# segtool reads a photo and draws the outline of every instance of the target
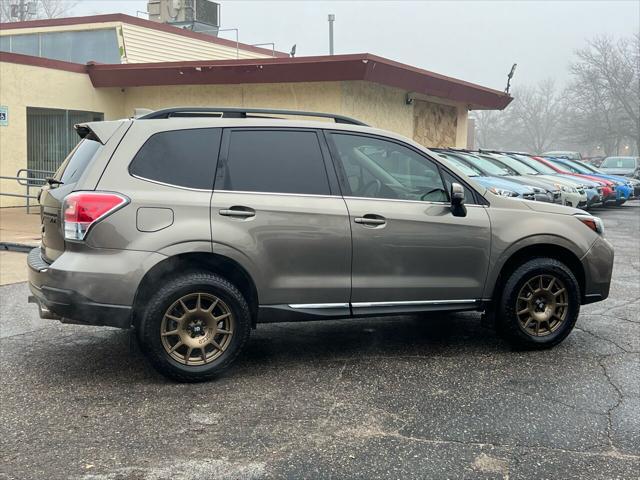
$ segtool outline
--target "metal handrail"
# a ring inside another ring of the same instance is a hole
[[[26,187],[26,194],[7,193],[0,190],[0,196],[4,196],[18,198],[25,198],[27,213],[30,213],[31,204],[30,199],[38,200],[38,196],[31,195],[31,189],[35,187],[39,188],[46,183],[46,178],[36,177],[31,175],[40,175],[48,177],[53,176],[55,172],[44,170],[40,170],[23,168],[18,170],[15,176],[0,176],[0,180],[14,180],[20,185]]]

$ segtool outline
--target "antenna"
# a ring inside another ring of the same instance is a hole
[[[510,84],[511,80],[514,75],[517,65],[517,63],[514,63],[507,77],[508,77],[507,86],[506,85],[505,93],[507,93],[508,95],[510,88]]]

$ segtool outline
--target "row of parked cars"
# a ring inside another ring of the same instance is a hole
[[[595,206],[620,206],[630,199],[640,197],[640,179],[619,175],[612,175],[582,161],[550,156],[541,156],[519,153],[483,150],[474,151],[448,148],[450,149],[434,149],[445,161],[462,171],[495,194],[507,197],[554,203],[584,209],[588,209]]]

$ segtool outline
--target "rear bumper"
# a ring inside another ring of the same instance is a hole
[[[56,320],[67,323],[116,327],[125,329],[131,327],[131,316],[132,308],[128,306],[104,304],[93,302],[77,292],[49,287],[37,288],[30,281],[29,286],[33,295],[29,297],[29,303],[35,303],[38,307],[41,318]]]
[[[132,321],[132,306],[137,288],[144,274],[158,261],[166,257],[155,253],[135,251],[102,251],[96,249],[82,252],[66,251],[51,265],[42,260],[39,247],[29,253],[27,261],[28,266],[29,286],[32,294],[29,301],[38,305],[41,318],[59,320],[64,323],[68,323],[129,328]]]
[[[614,256],[614,251],[612,246],[605,238],[598,238],[581,260],[585,274],[585,286],[584,291],[583,304],[587,304],[605,300],[609,294],[612,275]]]

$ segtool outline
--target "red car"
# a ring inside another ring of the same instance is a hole
[[[607,201],[616,201],[616,195],[615,186],[614,182],[599,177],[582,174],[578,174],[567,171],[557,164],[539,156],[533,156],[531,157],[551,168],[559,174],[570,175],[590,180],[599,184],[602,185],[603,206]]]

